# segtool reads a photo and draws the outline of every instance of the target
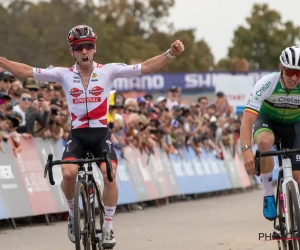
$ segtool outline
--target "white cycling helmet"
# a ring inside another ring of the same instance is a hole
[[[288,47],[284,50],[282,52],[279,58],[282,65],[286,68],[300,70],[300,47],[298,46],[291,46],[293,47]]]

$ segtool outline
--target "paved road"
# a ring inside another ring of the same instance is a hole
[[[219,197],[201,199],[194,201],[179,202],[158,208],[147,208],[142,211],[138,211],[131,213],[120,213],[116,215],[114,224],[117,240],[116,250],[136,250],[140,249],[147,250],[165,249],[170,250],[198,250],[202,249],[215,250],[248,250],[252,249],[259,250],[277,249],[277,243],[274,241],[258,241],[258,233],[270,233],[272,230],[272,223],[264,219],[262,215],[262,190],[255,190],[247,192]],[[66,222],[58,222],[50,226],[42,225],[20,228],[16,230],[10,229],[0,231],[0,249],[3,250],[75,250],[74,245],[68,241],[66,233]]]

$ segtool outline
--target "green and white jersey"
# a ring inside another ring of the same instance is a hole
[[[256,114],[260,113],[272,120],[281,123],[290,124],[300,120],[300,89],[298,84],[296,88],[288,92],[282,85],[280,77],[280,73],[272,73],[266,75],[259,80],[255,85],[250,96],[246,107],[245,112],[250,112]]]

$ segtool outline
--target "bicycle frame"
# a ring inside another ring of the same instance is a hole
[[[282,168],[283,172],[283,181],[281,185],[284,199],[284,203],[285,217],[288,218],[288,212],[289,214],[287,203],[287,183],[291,181],[292,181],[295,187],[296,187],[296,191],[298,199],[298,206],[300,207],[299,193],[298,186],[297,182],[293,179],[292,174],[292,166],[290,158],[284,158],[286,159],[282,159],[282,166],[279,168]],[[289,220],[284,221],[286,225],[286,229],[288,233],[291,233],[291,226]]]
[[[93,170],[92,163],[88,161],[87,169],[87,171],[84,165],[85,164],[79,164],[78,173],[78,181],[85,181],[83,182],[87,184],[85,186],[88,196],[88,198],[89,202],[87,202],[88,206],[87,209],[89,214],[88,219],[88,223],[89,227],[93,226],[94,224],[94,220],[92,212],[92,207],[93,209],[95,200],[94,198],[94,192],[98,192],[98,190],[94,190],[94,185],[96,188],[96,182],[93,175]],[[95,228],[88,228],[88,231],[91,232],[91,236],[92,242],[97,242],[96,237],[97,233]],[[100,209],[104,212],[104,207],[102,203],[98,204],[99,208]],[[93,157],[91,154],[87,154],[87,159],[93,159]]]
[[[300,149],[283,149],[283,150],[263,152],[261,153],[258,149],[256,152],[255,159],[255,163],[256,175],[260,177],[260,157],[273,156],[278,156],[279,162],[279,171],[277,183],[277,192],[276,207],[278,207],[279,197],[280,199],[279,188],[281,184],[281,187],[284,199],[284,206],[285,218],[288,218],[289,213],[288,209],[287,200],[287,183],[291,181],[295,187],[298,199],[298,205],[300,208],[300,202],[299,191],[297,182],[293,179],[292,172],[292,166],[290,156],[294,154],[300,153]],[[288,234],[292,233],[291,228],[290,222],[286,219],[285,224],[286,230]],[[274,220],[274,232],[280,235],[282,233],[275,229],[276,224],[276,220]],[[278,144],[275,145],[279,148]],[[282,160],[281,157],[279,157],[282,156]]]
[[[102,234],[102,230],[97,230],[95,226],[93,214],[94,203],[95,199],[94,194],[95,192],[100,199],[100,194],[93,175],[93,171],[92,162],[105,162],[106,164],[107,179],[111,182],[113,182],[113,178],[112,176],[113,170],[107,151],[103,149],[102,153],[104,157],[94,158],[92,154],[86,151],[86,159],[68,160],[61,160],[53,161],[53,155],[51,154],[48,155],[47,163],[45,167],[44,175],[45,179],[49,170],[49,180],[51,185],[55,185],[55,180],[54,182],[52,168],[54,165],[67,164],[79,164],[78,171],[77,175],[78,181],[82,181],[86,190],[87,195],[88,199],[87,206],[88,217],[87,222],[88,227],[84,229],[90,234],[93,245],[97,244],[102,238],[96,238],[99,232]],[[98,205],[103,214],[104,212],[104,207],[102,203],[101,198]],[[84,164],[88,163],[87,170],[84,165]]]

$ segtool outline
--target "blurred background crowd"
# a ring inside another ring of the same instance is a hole
[[[112,90],[110,96],[108,116],[108,124],[115,147],[121,150],[127,145],[135,146],[148,153],[152,153],[155,145],[159,144],[162,149],[169,153],[180,154],[179,148],[190,146],[200,158],[203,151],[213,151],[218,158],[222,159],[221,143],[230,149],[234,156],[239,138],[239,132],[241,116],[234,114],[223,92],[216,93],[214,100],[210,100],[205,96],[199,96],[196,102],[190,103],[182,98],[182,90],[176,86],[172,86],[166,95],[159,96],[155,98],[150,94],[125,98],[123,94]],[[23,149],[20,143],[20,136],[29,139],[33,137],[52,138],[56,140],[62,139],[65,145],[71,128],[71,119],[63,90],[59,82],[43,82],[30,78],[21,81],[10,73],[2,69],[0,73],[0,113],[1,141],[5,142],[9,137],[13,138],[15,146],[14,153]]]

